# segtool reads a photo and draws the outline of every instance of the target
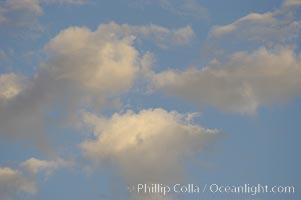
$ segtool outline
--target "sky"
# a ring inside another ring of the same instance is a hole
[[[201,199],[224,200],[249,200],[300,199],[301,177],[300,137],[301,123],[301,43],[300,39],[301,21],[301,0],[229,0],[225,2],[214,0],[116,0],[108,1],[86,0],[0,0],[0,200],[51,200],[55,199],[90,200],[142,200],[153,199],[164,200]],[[138,184],[170,186],[193,184],[201,189],[199,193],[178,192],[174,191],[167,194],[138,192]],[[294,186],[294,193],[283,192],[239,193],[222,191],[224,187],[254,186],[258,185],[281,188]],[[221,190],[212,192],[217,184]]]

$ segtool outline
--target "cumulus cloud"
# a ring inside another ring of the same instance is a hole
[[[35,76],[31,79],[32,85],[20,95],[15,96],[1,108],[1,113],[0,118],[5,119],[0,121],[1,133],[8,135],[27,135],[32,132],[42,132],[42,128],[47,112],[54,108],[53,106],[61,106],[66,105],[64,112],[76,110],[92,105],[99,108],[106,99],[127,91],[131,86],[139,69],[139,53],[133,46],[133,41],[134,37],[130,35],[119,37],[108,31],[102,30],[92,31],[86,28],[74,27],[65,30],[60,33],[46,45],[45,50],[47,52],[49,59],[41,65]],[[6,78],[7,86],[2,86],[6,96],[8,92],[10,82]]]
[[[95,31],[82,27],[71,27],[61,32],[46,45],[45,49],[49,56],[49,60],[43,64],[36,80],[37,84],[43,90],[49,89],[56,93],[52,96],[56,97],[69,96],[68,105],[73,104],[87,106],[101,107],[101,103],[108,98],[120,95],[128,91],[131,87],[143,65],[146,55],[141,54],[134,46],[134,42],[136,38],[145,38],[160,42],[162,45],[165,40],[169,40],[178,44],[187,43],[193,32],[190,27],[181,28],[176,30],[170,30],[156,25],[144,26],[119,25],[114,23],[100,25]]]
[[[224,62],[215,61],[211,63],[206,67],[201,69],[190,69],[182,71],[169,70],[154,75],[153,80],[154,84],[157,89],[165,92],[170,95],[176,96],[195,103],[201,106],[208,105],[216,107],[224,111],[246,113],[253,114],[259,106],[282,102],[296,96],[301,94],[301,80],[297,77],[301,76],[301,58],[300,54],[296,54],[291,47],[280,47],[272,50],[261,48],[253,52],[237,52],[230,56],[228,60]]]
[[[1,97],[0,102],[0,134],[11,137],[32,136],[41,144],[41,148],[47,147],[47,139],[43,135],[45,122],[50,120],[49,112],[58,111],[63,120],[75,116],[78,111],[82,109],[94,109],[98,111],[105,107],[114,107],[118,106],[119,97],[129,91],[144,66],[147,55],[139,52],[134,43],[137,38],[158,41],[169,40],[178,44],[186,43],[193,32],[190,27],[186,27],[174,30],[167,29],[156,25],[142,26],[119,25],[114,23],[110,23],[101,25],[94,31],[84,27],[71,27],[62,31],[49,42],[45,47],[45,51],[47,55],[48,59],[44,61],[33,76],[26,79],[28,83],[26,87],[19,79],[17,75],[1,75],[1,82],[6,82],[0,86]],[[9,94],[9,100],[2,104],[5,95],[6,100]]]
[[[207,129],[192,123],[188,120],[187,115],[177,113],[176,111],[169,112],[163,109],[147,109],[136,113],[132,111],[128,111],[123,114],[115,114],[110,118],[98,117],[90,113],[86,113],[83,118],[83,122],[92,127],[94,135],[94,137],[85,141],[80,144],[84,156],[94,162],[100,164],[104,161],[108,161],[118,168],[128,184],[133,184],[149,182],[154,183],[169,183],[176,181],[183,180],[184,174],[184,166],[185,160],[191,158],[221,132],[217,130]]]
[[[12,197],[16,197],[19,193],[22,193],[35,194],[37,191],[36,185],[34,180],[25,176],[20,172],[17,170],[5,167],[4,168],[0,168],[0,198],[6,200],[15,199]]]
[[[57,97],[64,96],[68,92],[75,97],[73,100],[83,97],[87,104],[92,101],[104,100],[104,98],[119,94],[127,91],[131,86],[139,69],[139,53],[133,46],[134,35],[124,35],[120,36],[116,35],[111,30],[103,30],[101,27],[94,32],[86,28],[73,27],[65,30],[60,33],[53,39],[49,43],[46,47],[46,50],[50,56],[49,61],[43,65],[39,75],[41,84],[47,84],[47,87],[52,86],[55,91],[61,94],[56,94]],[[50,82],[45,81],[45,76],[48,81]]]
[[[47,63],[44,63],[39,74],[42,84],[55,85],[61,84],[60,87],[54,87],[58,90],[64,90],[64,94],[68,90],[78,90],[74,93],[82,93],[86,94],[81,96],[92,97],[85,100],[90,101],[94,97],[100,97],[101,99],[119,94],[125,92],[130,88],[138,73],[141,67],[144,57],[134,46],[134,40],[137,38],[150,38],[161,43],[166,40],[170,40],[175,43],[180,44],[188,42],[193,33],[190,27],[181,28],[176,30],[170,30],[156,25],[144,26],[131,26],[126,24],[120,25],[113,23],[99,25],[96,31],[81,27],[71,27],[61,32],[47,44],[45,49],[49,56]],[[44,81],[49,79],[50,82]]]
[[[50,175],[56,170],[60,169],[61,168],[68,168],[74,166],[74,163],[70,161],[66,161],[60,158],[53,160],[47,161],[49,160],[42,160],[34,158],[31,158],[21,163],[21,167],[26,170],[34,174],[43,173]]]

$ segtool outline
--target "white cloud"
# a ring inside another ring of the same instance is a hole
[[[191,158],[203,148],[207,145],[209,141],[217,136],[219,131],[204,128],[187,121],[187,116],[173,111],[169,112],[162,109],[148,109],[136,113],[129,111],[123,114],[114,114],[111,118],[97,117],[92,114],[86,113],[83,118],[85,123],[93,127],[94,138],[82,142],[80,146],[85,157],[99,164],[107,160],[113,163],[124,177],[128,184],[135,184],[143,182],[162,183],[167,182],[178,181],[184,177],[183,169],[185,160]]]
[[[234,53],[226,62],[213,62],[203,69],[189,69],[181,72],[172,70],[162,72],[153,76],[153,82],[156,88],[167,93],[167,94],[179,97],[195,103],[201,106],[209,105],[220,109],[224,111],[233,112],[247,113],[251,114],[255,112],[259,106],[282,102],[296,96],[301,95],[301,82],[299,77],[301,76],[301,58],[300,54],[296,54],[291,47],[279,47],[272,50],[261,48],[253,52],[240,52]]]
[[[13,197],[16,197],[17,194],[21,192],[22,193],[34,194],[38,191],[37,190],[35,182],[31,179],[27,177],[26,177],[20,172],[16,170],[10,169],[12,168],[3,167],[5,168],[0,168],[0,198],[5,200],[14,199]]]
[[[47,175],[51,175],[54,171],[59,169],[62,168],[68,168],[74,166],[74,163],[70,161],[66,161],[60,158],[53,160],[47,161],[49,160],[40,160],[35,158],[31,158],[21,163],[21,167],[26,170],[34,174],[43,173],[44,173]]]

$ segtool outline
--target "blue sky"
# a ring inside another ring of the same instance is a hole
[[[0,8],[0,199],[71,199],[75,200],[88,199],[249,199],[300,199],[300,142],[301,70],[300,37],[301,23],[300,14],[301,0],[245,1],[229,0],[225,3],[209,0],[131,0],[127,1],[65,0],[1,0]],[[161,183],[167,185],[195,183],[201,187],[212,184],[239,186],[243,185],[294,186],[295,194],[220,194],[209,192],[194,194],[141,194],[127,192],[127,186],[141,184]]]

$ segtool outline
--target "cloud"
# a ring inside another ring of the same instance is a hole
[[[155,25],[143,26],[120,25],[113,23],[101,24],[95,31],[84,27],[71,27],[62,31],[53,38],[44,48],[48,59],[43,62],[35,73],[30,77],[25,78],[28,84],[23,84],[21,76],[13,74],[1,74],[1,81],[6,83],[0,85],[0,93],[7,96],[10,92],[10,98],[3,103],[0,98],[0,134],[12,138],[24,137],[33,139],[27,136],[32,136],[40,145],[42,149],[48,147],[44,126],[51,123],[55,127],[54,121],[48,113],[55,112],[59,113],[56,119],[62,123],[73,120],[79,110],[86,109],[93,109],[98,112],[104,108],[117,108],[120,96],[128,92],[132,87],[134,83],[145,66],[145,59],[149,53],[143,54],[135,47],[135,41],[139,39],[143,40],[146,39],[164,44],[165,39],[168,44],[174,43],[181,44],[185,43],[194,31],[189,27],[172,30]]]
[[[242,26],[246,26],[246,27],[251,24],[262,26],[265,24],[270,24],[276,21],[275,20],[273,17],[273,13],[269,12],[261,14],[257,13],[252,13],[245,16],[228,25],[221,26],[217,26],[213,27],[210,33],[213,37],[220,37],[225,34],[232,33],[230,32],[237,31]]]
[[[89,0],[21,0],[23,1],[17,0],[4,0],[0,2],[0,24],[12,24],[20,26],[28,25],[34,21],[35,21],[37,17],[41,16],[43,13],[43,9],[41,5],[42,3],[55,4],[60,3],[60,4],[64,3],[67,4],[82,4],[88,1]]]
[[[21,163],[21,167],[26,170],[34,174],[43,173],[47,174],[45,175],[50,175],[56,170],[67,167],[68,168],[74,166],[74,163],[69,161],[66,161],[60,158],[57,159],[52,161],[42,160],[40,160],[35,158],[31,158]]]
[[[174,15],[180,16],[183,17],[187,17],[197,19],[208,19],[209,16],[207,8],[200,4],[199,1],[195,0],[132,0],[132,3],[137,7],[141,7],[143,8],[150,5],[154,5],[158,6],[162,9]]]
[[[281,6],[281,7],[271,12],[259,13],[251,13],[238,19],[232,23],[224,25],[216,26],[212,27],[209,33],[208,39],[206,43],[206,48],[212,51],[212,49],[216,51],[224,51],[224,53],[243,50],[241,49],[251,49],[253,50],[263,45],[267,47],[273,47],[279,45],[295,44],[300,35],[301,25],[300,17],[296,14],[298,13],[295,7]],[[284,5],[291,4],[296,1],[285,1]]]
[[[250,114],[255,113],[259,106],[282,102],[292,98],[301,94],[301,80],[297,77],[301,76],[301,58],[300,54],[296,54],[291,47],[281,47],[270,50],[264,47],[252,52],[237,52],[231,55],[227,61],[223,62],[215,61],[211,63],[206,67],[201,69],[188,69],[183,71],[169,70],[153,75],[153,83],[157,89],[166,93],[189,101],[201,106],[209,105],[228,112],[233,112],[246,113]]]
[[[295,51],[300,34],[301,26],[301,21],[297,11],[297,6],[299,1],[292,1],[288,0],[283,2],[283,5],[271,12],[259,13],[251,13],[236,20],[232,23],[220,26],[215,26],[210,29],[207,41],[202,49],[202,58],[209,61],[207,66],[203,68],[193,68],[180,71],[174,70],[167,70],[156,74],[150,71],[146,73],[153,83],[155,88],[160,91],[192,102],[199,106],[212,106],[227,112],[234,112],[254,114],[260,106],[283,102],[296,96],[300,96],[300,83],[297,79],[296,74],[300,75],[300,55]]]
[[[50,57],[49,61],[43,65],[39,76],[41,84],[46,84],[54,89],[55,97],[67,96],[65,92],[69,92],[69,95],[73,95],[74,101],[82,99],[78,98],[84,97],[83,102],[88,104],[92,101],[100,101],[108,97],[120,94],[126,92],[131,86],[139,69],[139,52],[133,46],[134,36],[130,35],[119,36],[114,34],[114,32],[100,28],[95,31],[92,31],[86,28],[74,27],[65,30],[60,33],[53,39],[49,43],[45,48]],[[50,82],[45,81],[45,76],[48,81]]]
[[[284,6],[300,6],[301,4],[301,0],[284,0],[283,5]]]
[[[41,145],[45,147],[47,146],[44,139],[40,134],[43,129],[43,119],[41,107],[39,100],[35,99],[34,98],[31,88],[32,84],[32,80],[25,76],[12,73],[8,73],[4,74],[0,74],[0,136],[4,136],[5,139],[14,139],[19,137],[25,139],[28,135],[32,135],[35,140],[40,141]]]
[[[57,158],[56,160],[40,160],[35,158],[31,158],[20,164],[19,169],[14,169],[6,167],[0,168],[0,198],[5,200],[16,199],[23,199],[25,195],[34,195],[38,192],[37,181],[37,175],[47,176],[52,175],[54,171],[62,168],[66,168],[73,167],[75,163],[68,161],[66,161],[61,158]],[[27,173],[30,172],[30,174]]]
[[[164,9],[174,14],[179,16],[192,17],[198,19],[207,19],[208,17],[208,10],[196,0],[178,0],[174,1],[168,0],[159,0],[159,5]]]
[[[107,32],[111,32],[112,34],[116,34],[117,38],[119,36],[127,36],[132,35],[137,37],[137,39],[148,39],[156,43],[158,46],[163,47],[167,47],[171,45],[184,45],[189,43],[195,35],[194,31],[192,30],[191,26],[188,26],[176,29],[170,29],[160,26],[152,24],[151,25],[143,26],[133,26],[126,24],[124,24],[120,25],[113,22],[110,22],[112,23],[101,25],[97,28],[101,31]]]
[[[30,24],[39,16],[43,14],[43,11],[39,3],[39,0],[22,0],[24,1],[16,0],[5,0],[0,2],[0,24],[11,24],[17,26],[25,26]]]
[[[5,168],[0,168],[0,198],[5,200],[14,199],[18,193],[27,193],[32,195],[36,193],[37,191],[36,185],[34,181],[30,178],[26,177],[20,172],[16,170],[10,169],[12,168],[3,167]]]
[[[77,100],[86,105],[92,104],[99,107],[97,102],[101,102],[105,99],[122,94],[128,91],[131,87],[143,65],[145,55],[141,54],[134,46],[134,40],[141,38],[151,39],[153,41],[163,43],[170,40],[172,43],[181,44],[188,42],[193,33],[191,27],[186,27],[175,30],[170,30],[156,25],[140,26],[120,25],[113,23],[102,24],[94,31],[81,27],[71,27],[61,32],[46,45],[45,50],[49,56],[49,60],[43,64],[37,79],[38,85],[43,85],[47,88],[51,87],[53,91],[59,93],[54,95],[58,97],[62,96],[66,96],[66,91],[73,98],[69,99],[75,101]]]
[[[133,184],[149,182],[154,183],[170,183],[173,181],[183,180],[184,172],[185,160],[191,159],[207,145],[209,141],[216,137],[221,132],[217,130],[207,129],[200,126],[192,124],[184,114],[180,114],[174,111],[170,112],[162,109],[146,109],[136,113],[129,111],[123,114],[115,114],[110,118],[98,117],[90,113],[86,113],[83,118],[83,122],[92,127],[95,138],[88,139],[80,144],[84,156],[95,163],[101,164],[106,161],[111,162],[113,166],[117,166],[118,170],[125,178],[127,184]]]
[[[53,4],[83,4],[89,1],[87,0],[2,0],[0,3],[0,25],[5,26],[5,29],[0,31],[5,31],[11,33],[15,33],[16,29],[20,30],[29,31],[27,30],[33,31],[37,31],[39,32],[43,30],[43,26],[38,22],[38,18],[44,14],[44,10],[43,9],[44,5]]]
[[[34,135],[37,140],[41,139],[38,135],[42,129],[41,126],[43,126],[40,104],[35,104],[40,101],[34,98],[32,90],[32,80],[28,77],[12,73],[8,73],[6,74],[0,74],[0,135],[9,138],[21,137],[26,138],[30,134]]]
[[[114,23],[108,24],[101,24],[95,31],[82,27],[72,27],[62,31],[46,45],[45,50],[49,56],[49,60],[43,64],[38,74],[36,82],[40,89],[54,92],[53,97],[69,97],[67,101],[69,105],[75,105],[77,110],[80,107],[87,107],[91,106],[100,108],[107,99],[118,96],[127,92],[132,86],[143,66],[146,55],[141,54],[134,46],[135,39],[150,39],[163,45],[165,41],[171,41],[171,43],[182,44],[187,42],[193,33],[191,27],[186,27],[175,30],[170,30],[156,25],[142,26],[119,25]]]
[[[20,75],[12,74],[14,73],[11,73],[7,74],[0,74],[0,104],[3,103],[3,102],[15,97],[16,96],[26,87],[26,78]]]
[[[0,133],[9,136],[33,135],[36,137],[43,132],[44,121],[46,120],[47,112],[57,109],[61,109],[63,115],[68,115],[68,112],[75,112],[80,109],[93,106],[99,109],[105,101],[112,97],[117,96],[127,91],[131,86],[139,69],[139,52],[132,46],[134,37],[132,35],[119,37],[107,31],[98,30],[94,32],[86,28],[72,27],[61,32],[45,46],[45,51],[50,59],[42,64],[36,73],[30,80],[31,86],[22,92],[22,94],[10,99],[5,105],[1,107],[0,118]],[[3,91],[7,93],[9,87],[4,85]],[[6,78],[6,85],[10,84]]]

